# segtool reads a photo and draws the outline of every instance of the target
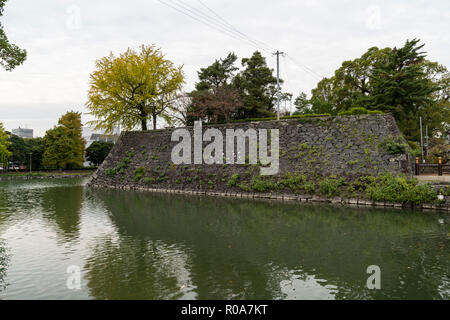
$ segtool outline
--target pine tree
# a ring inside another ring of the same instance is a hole
[[[425,56],[424,52],[419,52],[425,44],[419,45],[419,39],[414,39],[405,43],[404,47],[392,49],[391,53],[385,62],[379,62],[374,65],[374,70],[370,80],[372,88],[371,100],[372,108],[375,109],[392,112],[404,134],[410,138],[419,139],[419,134],[418,129],[416,124],[420,115],[433,104],[432,93],[440,89],[437,85],[431,82],[424,69]]]
[[[239,118],[252,118],[269,116],[273,115],[273,111],[275,103],[277,89],[276,87],[277,81],[273,74],[273,70],[268,67],[265,58],[257,51],[253,53],[252,58],[246,58],[242,59],[242,65],[245,69],[238,74],[233,80],[233,84],[239,91],[244,101],[244,107],[239,110],[238,115]],[[284,81],[280,79],[280,84]]]

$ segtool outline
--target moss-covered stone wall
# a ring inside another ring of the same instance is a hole
[[[260,176],[260,164],[249,164],[247,159],[246,164],[188,164],[176,165],[171,160],[172,148],[179,142],[170,140],[175,128],[141,132],[123,132],[109,155],[89,181],[89,185],[123,187],[121,186],[155,189],[179,189],[186,190],[268,192],[272,185],[277,193],[292,193],[297,191],[313,193],[316,186],[307,181],[318,181],[328,177],[332,179],[345,178],[348,182],[359,177],[387,172],[411,174],[411,164],[406,151],[394,154],[386,146],[390,143],[405,143],[392,116],[386,115],[367,115],[309,118],[302,118],[289,120],[256,122],[221,125],[203,126],[203,132],[209,128],[217,128],[226,136],[226,129],[279,129],[279,173],[274,176]],[[193,136],[193,126],[186,128]],[[211,142],[202,142],[204,147]]]

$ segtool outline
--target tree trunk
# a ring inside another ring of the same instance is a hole
[[[157,116],[154,114],[152,115],[153,119],[153,130],[156,130],[156,124]]]
[[[139,108],[141,120],[141,127],[142,131],[146,131],[147,129],[147,117],[149,115],[145,112],[144,107],[143,105],[139,105]]]
[[[146,131],[147,129],[147,121],[146,119],[142,119],[141,122],[142,131]]]

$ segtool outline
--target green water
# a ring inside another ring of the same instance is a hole
[[[83,179],[0,182],[0,299],[450,299],[450,240],[449,231],[450,215],[403,210],[360,209],[315,205],[159,194],[85,188]],[[368,290],[366,268],[377,264],[381,270],[381,290]],[[79,266],[81,273],[80,290],[69,289],[67,268],[72,265]]]

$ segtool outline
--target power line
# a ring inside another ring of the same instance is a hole
[[[291,92],[288,92],[288,88],[291,89],[292,89],[290,79],[288,74],[288,70],[283,60],[282,60],[280,64],[281,64],[281,72],[284,73],[285,79],[285,93],[287,93],[291,94],[289,101],[290,105],[289,106],[289,114],[293,113],[292,112],[292,100],[294,96],[292,95],[295,93]],[[286,105],[285,106],[286,108]]]
[[[301,65],[294,60],[290,55],[286,54],[289,59],[290,59],[292,63],[301,69],[310,74],[316,78],[320,80],[321,80],[326,77],[319,74],[310,68],[306,66]]]
[[[262,49],[267,52],[267,50],[262,48],[255,43],[254,43],[249,40],[244,38],[233,31],[233,32],[219,24],[216,23],[214,19],[204,17],[205,15],[204,13],[200,14],[186,7],[186,5],[181,5],[173,2],[171,3],[167,3],[161,0],[157,0],[161,3],[199,22],[208,26],[213,29],[229,36],[237,40],[243,41],[258,49]]]
[[[225,21],[225,23],[224,23],[193,6],[189,5],[189,4],[182,0],[173,0],[180,3],[179,6],[182,7],[192,13],[203,18],[224,29],[234,34],[239,37],[243,38],[243,40],[246,40],[252,42],[255,46],[260,46],[257,41],[254,40],[242,33]],[[203,4],[205,6],[209,9],[208,10],[212,11],[212,9]],[[217,17],[218,15],[214,13]]]
[[[196,0],[213,15],[204,12],[182,0],[175,0],[171,1],[167,0],[157,0],[161,3],[205,25],[221,33],[252,46],[269,54],[269,57],[272,57],[272,52],[276,50],[271,46],[261,41],[253,39],[246,34],[242,32],[235,27],[222,17],[216,12],[200,0]],[[293,64],[315,78],[319,80],[323,79],[324,77],[310,68],[298,63],[289,55],[285,54]],[[277,80],[279,77],[279,55],[277,55]],[[282,53],[277,50],[280,55]],[[278,106],[279,108],[279,101]]]
[[[247,35],[239,30],[222,17],[208,6],[205,4],[200,0],[198,0],[198,2],[214,15],[217,17],[227,25],[234,30],[248,39],[260,44],[261,45],[267,48],[272,51],[273,51],[277,50],[264,42],[254,39],[251,38]]]

